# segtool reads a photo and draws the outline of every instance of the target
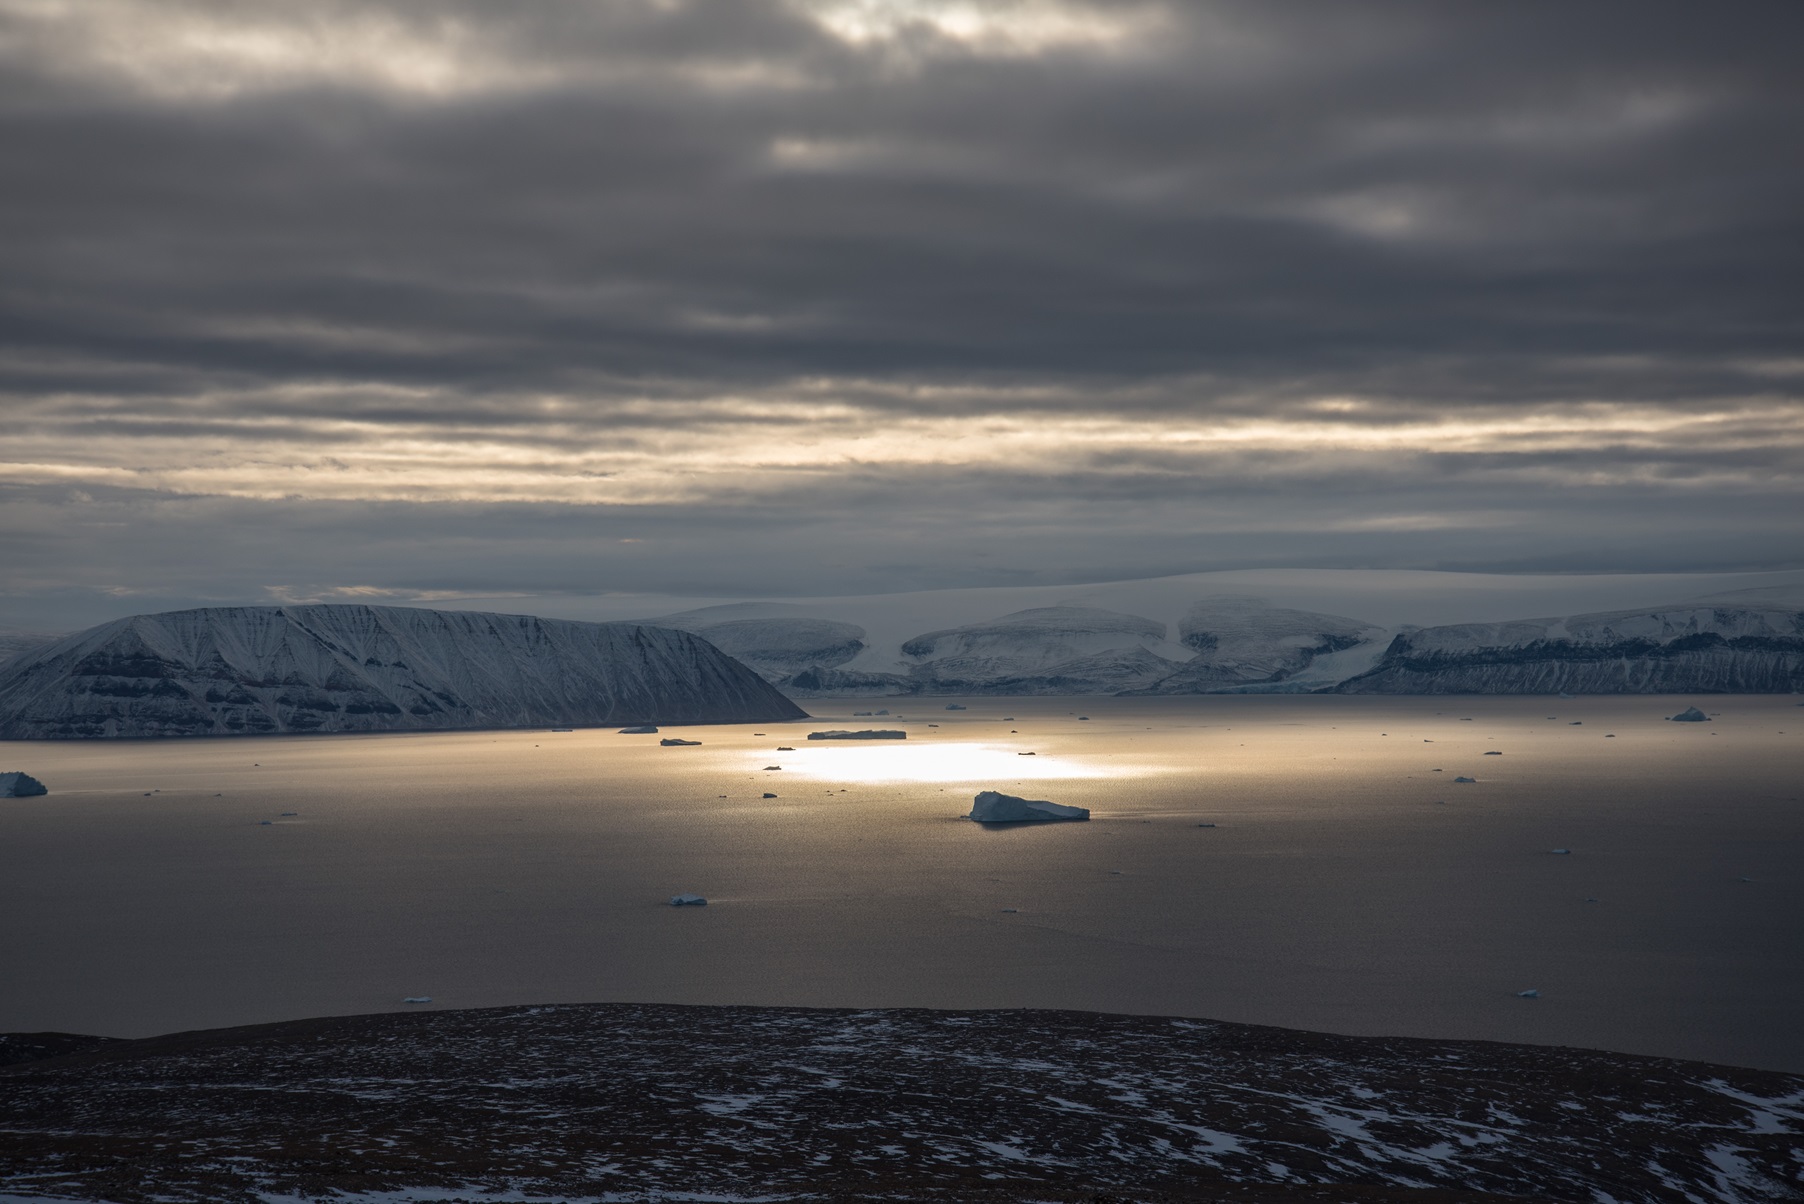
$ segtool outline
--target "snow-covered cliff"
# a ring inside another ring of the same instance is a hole
[[[597,624],[508,615],[356,605],[201,608],[116,620],[27,653],[0,667],[0,739],[453,729],[573,724],[762,722],[804,717],[804,712],[748,668],[693,634],[625,623]]]
[[[1550,619],[1434,627],[1398,634],[1375,667],[1340,684],[1335,692],[1367,694],[1520,693],[1782,693],[1804,689],[1804,610],[1782,605],[1711,605],[1701,603]]]

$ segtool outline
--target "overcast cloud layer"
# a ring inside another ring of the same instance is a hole
[[[277,5],[0,0],[0,540],[0,620],[150,609],[170,600],[626,590],[745,596],[1090,580],[1264,565],[1602,571],[1764,569],[1804,565],[1804,6],[1619,4],[954,3],[913,0]]]

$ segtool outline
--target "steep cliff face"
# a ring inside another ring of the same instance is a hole
[[[1472,624],[1428,628],[1398,635],[1373,669],[1341,683],[1334,692],[1396,694],[1491,693],[1781,693],[1804,689],[1804,611],[1775,607],[1729,607],[1696,605],[1497,624]]]
[[[448,729],[568,724],[758,722],[802,717],[805,713],[749,669],[692,634],[629,624],[588,624],[519,616],[385,607],[326,605],[196,609],[117,620],[20,656],[0,669],[0,738],[73,738]]]

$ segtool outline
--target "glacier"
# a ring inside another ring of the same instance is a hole
[[[597,624],[514,615],[359,605],[204,608],[122,618],[29,651],[0,666],[0,739],[143,737],[562,726],[769,722],[806,717],[805,712],[750,669],[693,634],[626,623]]]

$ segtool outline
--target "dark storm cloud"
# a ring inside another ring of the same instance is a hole
[[[1259,498],[1286,532],[1271,555],[1472,563],[1471,530],[1515,529],[1497,563],[1612,556],[1663,569],[1719,559],[1795,564],[1796,527],[1765,519],[1799,498],[1804,89],[1794,60],[1804,21],[1796,4],[1511,6],[1028,3],[312,4],[301,10],[99,1],[0,5],[0,400],[15,438],[6,474],[23,487],[112,491],[122,529],[217,548],[216,530],[262,505],[318,515],[287,538],[309,581],[366,581],[344,558],[355,500],[455,507],[456,519],[384,517],[422,535],[444,524],[489,551],[543,523],[574,531],[509,570],[550,580],[577,546],[645,586],[691,571],[603,531],[662,523],[664,545],[709,554],[706,532],[754,513],[774,533],[814,530],[820,510],[877,487],[895,540],[919,545],[943,585],[990,579],[964,534],[925,494],[1064,532],[1009,573],[1123,569],[1112,531],[1141,522],[1132,569],[1178,572],[1257,553],[1196,539],[1212,522],[1227,540]],[[1355,496],[1355,516],[1396,526],[1369,555],[1320,517]],[[14,499],[4,530],[36,550],[53,513]],[[1483,511],[1490,526],[1408,537],[1409,516]],[[841,571],[877,589],[883,563],[849,537]],[[221,553],[183,560],[192,582],[238,580]],[[93,576],[40,550],[39,583]],[[1626,530],[1661,521],[1696,534],[1662,544]],[[1071,497],[1112,498],[1094,522],[1066,506]],[[726,553],[714,589],[751,570]]]

